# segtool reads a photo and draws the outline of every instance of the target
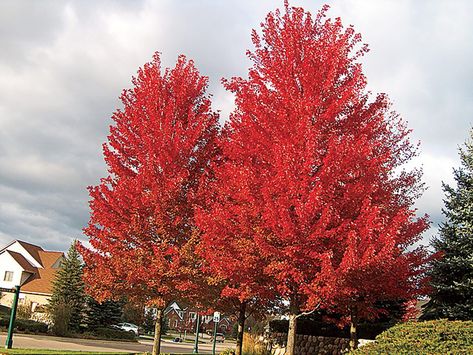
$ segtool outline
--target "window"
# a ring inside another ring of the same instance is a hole
[[[191,320],[195,320],[196,318],[196,313],[195,312],[191,312],[190,311],[189,316]]]
[[[13,272],[11,271],[5,271],[4,277],[4,281],[9,281],[10,283],[13,279]]]

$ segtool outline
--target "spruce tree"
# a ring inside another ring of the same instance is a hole
[[[120,323],[122,315],[123,306],[123,302],[119,302],[111,300],[107,300],[101,303],[100,303],[88,295],[86,298],[86,307],[83,320],[84,324],[89,330],[93,330],[99,327],[104,327]]]
[[[66,334],[70,331],[78,331],[82,320],[83,310],[85,297],[84,284],[82,279],[83,271],[83,264],[79,254],[76,248],[77,241],[74,241],[69,248],[67,255],[64,259],[53,283],[53,292],[49,304],[49,308],[54,324],[53,330],[58,334],[62,335]]]
[[[454,178],[457,186],[453,187],[444,183],[443,187],[446,197],[444,201],[445,207],[442,211],[447,220],[440,226],[440,235],[433,240],[432,244],[435,250],[441,254],[439,258],[433,261],[431,273],[431,285],[433,289],[431,299],[425,307],[423,319],[431,319],[446,318],[454,320],[473,320],[473,314],[473,143],[470,137],[463,148],[459,149],[461,161],[461,167],[454,170]],[[473,130],[469,134],[473,136]]]

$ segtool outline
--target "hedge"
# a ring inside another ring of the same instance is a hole
[[[361,347],[357,350],[349,354],[355,355],[395,354],[404,355],[427,354],[433,355],[448,354],[473,354],[473,321],[459,321],[437,320],[436,321],[416,322],[409,322],[397,325],[384,332],[377,337],[375,342]]]
[[[119,339],[134,340],[136,336],[133,332],[117,329],[104,327],[100,327],[93,330],[92,334],[94,335],[101,338],[110,339]]]
[[[3,315],[10,316],[11,310],[12,309],[8,307],[3,305],[0,305],[0,315]]]
[[[317,336],[348,338],[350,337],[349,330],[349,326],[342,329],[331,323],[324,322],[307,319],[298,319],[297,324],[297,334]],[[388,323],[360,323],[357,328],[358,337],[362,339],[375,339],[375,337],[394,325],[394,323],[390,322]],[[287,333],[288,329],[288,320],[273,320],[269,322],[271,332],[283,333]]]
[[[20,319],[16,319],[15,322],[15,329],[22,332],[43,333],[47,333],[48,329],[48,325],[45,323],[35,321],[31,320]],[[8,328],[9,324],[9,318],[5,317],[0,317],[0,327]]]

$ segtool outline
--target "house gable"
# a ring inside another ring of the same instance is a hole
[[[22,255],[30,264],[37,268],[42,268],[43,266],[40,259],[39,252],[44,250],[40,247],[32,244],[17,240],[15,240],[2,249],[0,253],[7,250],[10,251],[15,252]]]
[[[33,266],[30,262],[28,262],[24,256],[16,252],[8,250],[4,250],[6,251],[4,252],[10,254],[15,261],[23,270],[27,272],[34,273],[37,271],[37,268]]]

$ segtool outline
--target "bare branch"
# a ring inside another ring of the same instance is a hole
[[[299,314],[295,317],[296,319],[302,316],[309,315],[311,314],[320,308],[320,302],[315,308],[310,311],[304,312],[303,312]]]

